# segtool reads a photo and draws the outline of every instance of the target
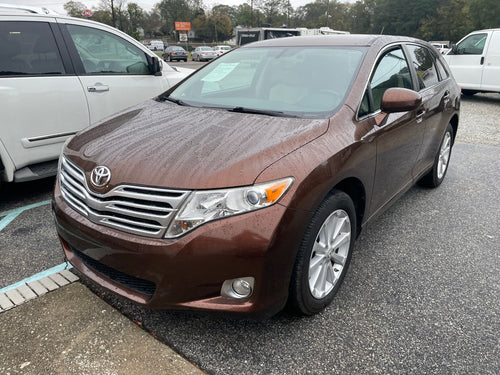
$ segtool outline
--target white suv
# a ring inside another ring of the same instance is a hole
[[[103,24],[82,19],[60,16],[43,8],[0,5],[0,181],[19,182],[55,175],[57,168],[57,158],[66,139],[90,124],[125,108],[160,94],[190,74],[194,70],[182,68],[173,68],[161,61],[154,53],[137,41],[121,31]]]

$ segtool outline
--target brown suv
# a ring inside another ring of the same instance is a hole
[[[268,316],[281,310],[287,301],[301,314],[315,314],[330,303],[346,274],[355,239],[363,227],[417,181],[434,188],[444,179],[458,123],[460,91],[441,56],[427,43],[414,39],[388,36],[346,35],[284,38],[250,44],[220,57],[159,97],[128,109],[78,134],[63,148],[53,205],[57,228],[67,258],[83,275],[114,292],[151,308],[219,310]]]

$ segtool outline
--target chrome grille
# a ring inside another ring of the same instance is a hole
[[[91,191],[87,184],[84,172],[74,164],[62,156],[59,174],[60,189],[63,197],[70,206],[93,222],[130,233],[156,238],[162,238],[170,222],[179,208],[190,192],[188,191],[129,185],[121,185],[117,186],[105,194],[99,194]]]

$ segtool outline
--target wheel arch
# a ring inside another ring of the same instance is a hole
[[[354,177],[350,177],[341,181],[335,185],[329,193],[331,193],[335,190],[339,190],[345,193],[350,197],[354,204],[356,212],[356,221],[357,237],[360,233],[363,220],[366,208],[366,191],[364,186],[362,182],[358,179]]]
[[[456,114],[450,119],[450,123],[452,127],[453,131],[453,143],[454,143],[456,136],[458,128],[458,120],[459,122],[458,115]]]

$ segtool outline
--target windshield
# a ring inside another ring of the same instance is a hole
[[[275,115],[279,113],[286,116],[311,118],[328,117],[339,109],[346,97],[359,68],[365,49],[356,47],[315,47],[269,47],[241,48],[221,57],[195,73],[170,93],[169,100],[191,106],[229,109],[250,109],[254,111],[271,112]]]

